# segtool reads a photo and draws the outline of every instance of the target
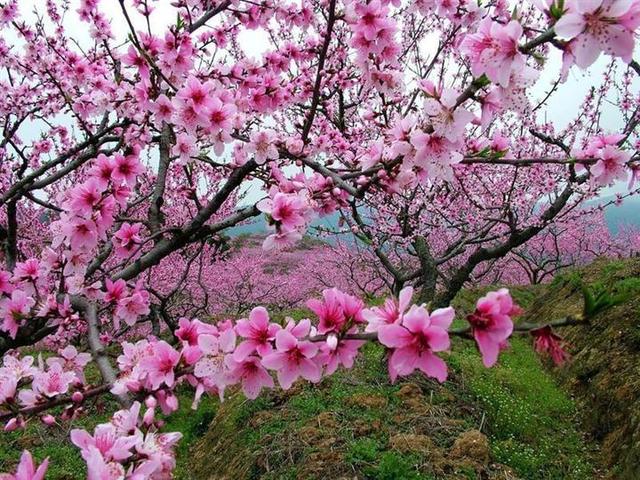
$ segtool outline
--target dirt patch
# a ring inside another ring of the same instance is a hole
[[[452,459],[465,459],[477,464],[485,466],[488,465],[490,456],[489,440],[484,434],[477,430],[470,430],[460,435],[455,441],[450,453]]]
[[[362,407],[372,409],[381,409],[387,406],[388,402],[387,398],[381,395],[361,394],[357,394],[347,398],[346,401],[347,405],[358,407]]]

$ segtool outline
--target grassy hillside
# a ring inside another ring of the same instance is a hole
[[[585,268],[568,272],[556,278],[544,294],[537,298],[529,310],[528,317],[530,321],[539,321],[581,311],[582,305],[580,285],[584,283],[613,292],[624,293],[630,297],[624,303],[595,317],[589,327],[576,327],[564,332],[571,345],[573,359],[566,367],[558,371],[565,385],[571,389],[585,413],[581,419],[584,425],[602,444],[602,458],[612,469],[612,479],[640,479],[640,258],[621,261],[599,261]]]
[[[481,366],[480,358],[473,345],[462,340],[456,341],[447,360],[452,370],[449,381],[442,386],[418,374],[392,386],[388,381],[383,349],[367,344],[363,356],[353,370],[340,372],[317,385],[298,384],[289,392],[273,391],[252,403],[233,396],[220,407],[209,431],[190,449],[189,468],[182,478],[209,479],[306,479],[320,478],[415,479],[592,479],[601,477],[593,462],[596,446],[581,435],[574,403],[545,370],[525,339],[513,340],[511,350],[504,355],[498,367],[488,370]],[[457,299],[459,309],[470,309],[479,292],[467,292]],[[521,303],[529,303],[534,295],[529,289],[516,292]]]
[[[447,362],[450,366],[450,378],[443,386],[418,374],[393,385],[388,380],[383,349],[369,344],[353,370],[340,372],[317,385],[297,384],[288,392],[275,390],[252,402],[232,394],[221,406],[213,399],[206,399],[195,413],[190,409],[191,393],[182,392],[180,411],[168,419],[167,430],[180,430],[185,437],[178,448],[177,479],[378,479],[567,479],[584,480],[605,477],[596,467],[597,446],[581,434],[579,413],[574,402],[545,369],[525,338],[515,338],[496,368],[484,369],[473,344],[456,338]],[[47,479],[84,479],[86,474],[77,450],[67,441],[70,424],[47,428],[33,422],[25,432],[0,436],[0,472],[13,465],[21,448],[30,448],[38,459],[51,456],[52,468]],[[95,404],[89,416],[73,422],[89,428],[105,418],[110,405]],[[480,292],[467,292],[455,300],[460,316],[471,309]],[[537,293],[533,289],[515,289],[513,293],[524,306],[530,305]],[[306,313],[291,312],[299,318]]]

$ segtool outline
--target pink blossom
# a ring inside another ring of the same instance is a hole
[[[311,299],[307,301],[308,308],[314,312],[319,317],[318,333],[323,334],[330,332],[340,332],[346,321],[341,301],[342,292],[335,289],[327,289],[323,291],[323,301],[315,299]]]
[[[11,294],[14,288],[10,282],[11,277],[10,273],[6,271],[0,270],[0,295],[5,294]]]
[[[154,118],[157,123],[162,124],[163,122],[170,123],[174,110],[173,105],[171,101],[166,95],[162,94],[152,103],[149,108],[154,114]]]
[[[564,342],[562,338],[553,332],[552,328],[547,325],[537,329],[531,330],[531,334],[534,338],[534,347],[535,351],[541,354],[548,354],[556,365],[560,365],[566,362],[569,356],[568,355],[564,348]]]
[[[285,330],[278,331],[276,335],[276,351],[262,358],[262,364],[267,368],[276,371],[279,383],[283,389],[288,390],[295,380],[301,377],[312,382],[320,382],[321,374],[321,369],[313,359],[318,352],[318,346],[311,342],[299,340],[309,333],[310,325],[309,320],[302,320],[292,332]]]
[[[139,401],[135,401],[129,409],[120,410],[114,413],[111,422],[120,436],[133,434],[136,430],[138,422],[141,405]]]
[[[131,449],[138,441],[137,436],[121,436],[115,426],[110,423],[95,426],[93,437],[83,429],[75,429],[71,430],[70,437],[72,442],[83,451],[88,450],[90,446],[97,448],[105,459],[111,461],[120,461],[129,458],[132,454]]]
[[[506,25],[493,21],[489,16],[480,22],[477,32],[473,34],[467,34],[460,45],[460,50],[470,58],[472,73],[476,76],[486,75],[492,81],[497,83],[503,87],[508,87],[512,71],[520,69],[524,64],[524,59],[518,48],[518,42],[523,32],[522,26],[517,21],[513,20]]]
[[[176,142],[172,150],[173,154],[179,157],[180,161],[184,163],[187,163],[191,161],[191,157],[196,155],[198,152],[198,147],[197,149],[195,138],[191,135],[184,133],[180,133],[182,134],[177,135]]]
[[[37,469],[30,453],[26,450],[24,450],[21,456],[20,461],[15,474],[4,474],[0,473],[0,479],[5,480],[43,480],[48,466],[49,460],[47,457]]]
[[[80,453],[87,464],[87,480],[120,480],[125,478],[125,471],[123,466],[118,462],[107,462],[97,448],[93,446],[89,446]]]
[[[64,369],[75,372],[79,381],[84,382],[84,376],[83,372],[85,367],[91,360],[91,354],[84,352],[80,354],[73,345],[69,345],[57,352],[63,358],[55,357],[51,357],[47,359],[47,364],[51,365],[58,362]]]
[[[334,373],[340,365],[348,369],[352,368],[359,352],[359,348],[366,342],[358,340],[341,340],[332,348],[329,344],[329,338],[336,338],[332,335],[327,339],[327,343],[321,348],[322,352],[319,355],[321,362],[326,366],[325,374],[330,375]],[[354,333],[354,329],[351,333]]]
[[[202,354],[202,353],[198,345],[199,336],[207,334],[214,335],[218,333],[217,328],[212,325],[204,323],[196,319],[190,321],[184,317],[179,320],[179,327],[175,332],[176,337],[183,341],[182,356],[188,364],[193,364],[198,361]]]
[[[428,178],[435,179],[442,179],[451,181],[453,178],[453,165],[460,163],[463,159],[463,155],[458,151],[459,145],[451,141],[444,137],[434,134],[430,134],[420,131],[414,131],[411,135],[410,140],[416,151],[413,160],[413,166],[423,170]]]
[[[457,105],[458,92],[452,89],[444,89],[438,98],[431,97],[427,98],[424,103],[424,110],[430,117],[435,133],[446,138],[450,141],[454,142],[458,141],[463,137],[466,126],[473,120],[474,116],[471,112]]]
[[[104,302],[112,302],[116,303],[120,301],[125,295],[127,290],[125,280],[119,279],[114,282],[107,278],[105,281],[105,286],[106,292],[104,298]]]
[[[112,179],[118,181],[124,182],[129,186],[134,186],[138,175],[143,172],[143,168],[136,155],[131,154],[124,156],[117,153],[114,158],[114,169],[112,173]]]
[[[85,251],[93,249],[97,245],[98,239],[97,227],[95,222],[89,219],[84,219],[76,218],[76,219],[64,221],[62,231],[69,242],[70,247],[74,250],[81,250]]]
[[[276,133],[273,131],[268,129],[252,133],[250,137],[250,142],[245,145],[245,149],[248,153],[253,154],[254,159],[258,164],[262,164],[271,159],[276,159],[280,156],[276,144]]]
[[[596,182],[601,185],[609,185],[613,183],[617,180],[622,180],[627,178],[628,172],[626,165],[631,157],[630,153],[611,145],[608,145],[600,151],[600,157],[596,163],[590,170]]]
[[[3,366],[0,370],[0,374],[9,374],[19,380],[24,378],[31,377],[38,371],[33,365],[34,358],[31,356],[26,356],[21,359],[12,355],[5,355],[3,359]]]
[[[122,298],[118,302],[115,314],[118,319],[123,320],[126,324],[130,326],[134,325],[138,317],[150,314],[149,299],[149,294],[143,290],[134,290],[130,296]]]
[[[236,106],[232,103],[225,103],[219,98],[215,97],[210,101],[208,116],[209,123],[208,128],[212,133],[218,133],[219,131],[230,132],[233,127],[233,118],[237,111]]]
[[[291,231],[283,229],[275,233],[270,235],[264,240],[263,245],[263,249],[267,251],[287,247],[294,244],[302,238],[302,234],[296,230],[291,230]]]
[[[277,192],[272,198],[264,199],[257,204],[257,208],[261,211],[269,215],[270,219],[275,223],[277,227],[283,227],[287,230],[293,230],[305,224],[304,214],[307,208],[306,202],[298,194],[288,194]]]
[[[89,216],[93,211],[94,207],[98,204],[102,197],[100,182],[96,179],[92,178],[72,190],[70,194],[71,198],[70,203],[71,211],[80,216]]]
[[[241,382],[243,392],[248,399],[255,399],[259,395],[262,388],[274,388],[274,383],[272,378],[262,365],[259,358],[254,356],[246,356],[240,361],[235,361],[235,354],[233,358],[229,357],[227,361],[229,370],[228,377],[233,383]]]
[[[367,332],[377,332],[381,326],[392,324],[401,323],[402,317],[410,305],[413,294],[413,288],[409,286],[402,289],[399,294],[397,302],[394,298],[387,298],[382,306],[365,309],[362,314],[367,323],[365,330]]]
[[[25,261],[17,263],[14,272],[14,279],[18,281],[27,281],[34,282],[40,278],[42,274],[40,264],[38,260],[34,258]]]
[[[57,395],[67,393],[70,385],[75,381],[76,377],[75,373],[71,371],[65,371],[60,363],[54,363],[45,371],[38,370],[34,375],[32,386],[35,393],[51,398]]]
[[[10,374],[6,372],[0,372],[0,404],[6,403],[6,402],[15,398],[18,380],[15,376]]]
[[[186,81],[184,87],[180,89],[176,97],[186,105],[190,107],[199,115],[204,115],[210,101],[209,88],[207,84],[202,84],[195,76],[189,76]]]
[[[4,298],[0,300],[0,314],[3,318],[3,330],[9,333],[10,337],[15,339],[21,321],[27,317],[31,311],[31,308],[35,305],[35,301],[31,296],[27,296],[22,290],[14,290],[11,295],[11,298]]]
[[[491,292],[477,301],[475,313],[466,316],[472,328],[474,337],[482,355],[483,363],[487,368],[493,366],[497,361],[501,346],[511,335],[513,328],[512,316],[520,313],[520,309],[513,301],[507,289],[501,289],[495,292]]]
[[[417,369],[441,382],[445,381],[447,377],[447,368],[445,362],[433,353],[448,350],[450,345],[448,330],[456,312],[450,307],[436,310],[430,314],[424,307],[415,305],[403,316],[401,324],[390,324],[381,326],[378,330],[379,341],[384,345],[393,349],[389,362],[389,372],[393,382],[399,376],[407,376]]]
[[[556,33],[562,38],[568,40],[576,39],[572,43],[572,53],[575,57],[575,63],[581,68],[586,68],[593,64],[603,51],[612,56],[621,57],[627,64],[631,61],[634,48],[634,32],[640,25],[640,2],[625,0],[574,0],[566,2],[568,10],[554,26]]]
[[[233,355],[233,359],[237,362],[242,362],[246,357],[255,352],[262,356],[270,354],[273,350],[272,343],[275,339],[276,333],[280,330],[280,326],[274,323],[270,323],[267,310],[263,307],[257,307],[251,310],[248,319],[240,319],[237,323],[235,328],[238,335],[245,338],[236,348]]]
[[[128,257],[132,252],[134,248],[142,242],[140,235],[140,231],[143,225],[139,223],[131,224],[125,222],[114,235],[113,242],[116,248],[116,254],[121,257]]]
[[[225,386],[228,384],[226,360],[227,356],[234,351],[236,344],[236,334],[233,328],[222,330],[219,334],[214,335],[208,334],[201,335],[198,340],[198,345],[204,355],[196,364],[194,370],[194,375],[212,386],[216,387],[222,399]]]
[[[156,391],[163,383],[169,387],[173,386],[175,379],[175,368],[178,364],[181,356],[176,350],[163,340],[152,344],[153,348],[153,354],[143,358],[140,362],[140,368],[146,373],[152,389]]]
[[[96,159],[93,166],[90,171],[92,178],[96,181],[96,185],[99,190],[103,191],[107,188],[108,184],[111,180],[113,172],[115,168],[115,162],[112,158],[100,153]]]

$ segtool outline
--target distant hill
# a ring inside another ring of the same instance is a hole
[[[622,205],[618,206],[612,205],[607,207],[605,211],[605,216],[608,226],[612,233],[616,233],[620,225],[625,224],[629,224],[640,228],[640,197],[630,197],[624,201]],[[227,232],[232,236],[247,234],[263,234],[268,232],[267,226],[264,217],[260,216],[254,221],[232,228]],[[327,229],[338,230],[339,218],[338,212],[315,220],[311,223],[311,227],[322,227]],[[593,200],[588,203],[590,205],[606,203],[616,198],[612,195]],[[338,238],[348,240],[352,238],[350,234],[340,234]],[[314,228],[309,228],[308,235],[318,235]]]
[[[605,216],[609,229],[614,233],[616,233],[620,225],[625,224],[632,225],[640,228],[640,197],[631,197],[627,199],[619,206],[612,205],[605,209]],[[614,199],[614,195],[608,197],[604,197],[598,200],[598,203],[605,203]]]

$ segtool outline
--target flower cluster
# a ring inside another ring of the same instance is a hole
[[[619,134],[613,135],[600,135],[592,137],[588,140],[586,147],[583,149],[576,149],[572,153],[578,160],[585,159],[595,159],[596,163],[590,168],[591,178],[593,182],[599,185],[611,185],[617,180],[623,180],[627,178],[630,171],[627,165],[631,157],[630,153],[620,148],[619,144],[625,137]]]
[[[100,424],[95,427],[93,435],[81,429],[71,430],[71,442],[79,448],[88,468],[88,478],[103,479],[127,478],[134,479],[159,478],[168,478],[175,466],[175,457],[173,448],[183,435],[179,432],[159,433],[154,418],[154,401],[151,399],[146,402],[148,408],[142,417],[140,417],[141,403],[135,401],[129,409],[117,411],[109,423]]]

